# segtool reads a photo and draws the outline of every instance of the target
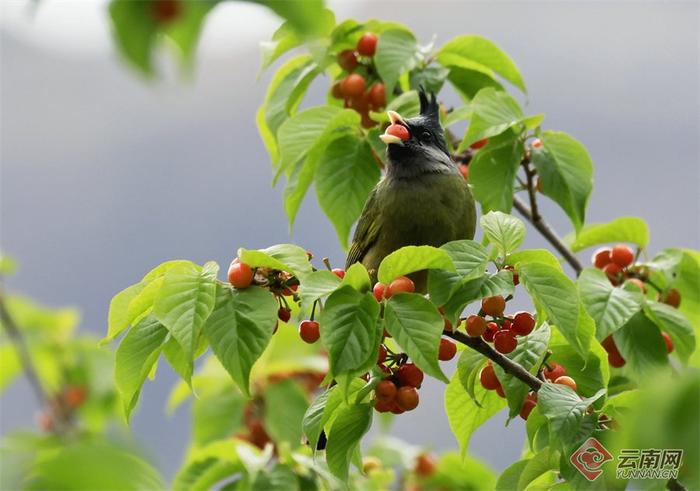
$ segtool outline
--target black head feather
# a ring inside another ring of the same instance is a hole
[[[425,117],[433,120],[439,123],[439,106],[437,102],[436,97],[434,92],[430,92],[430,95],[428,95],[422,85],[419,89],[420,114]]]

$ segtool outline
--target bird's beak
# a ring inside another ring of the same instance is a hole
[[[401,116],[401,115],[394,111],[388,110],[387,114],[390,120],[391,124],[400,124],[404,126],[408,126],[404,120]]]
[[[407,128],[407,124],[401,116],[401,115],[394,111],[389,110],[387,112],[391,125],[399,124]],[[392,144],[400,144],[404,141],[397,136],[386,133],[383,134],[378,137],[387,145]]]

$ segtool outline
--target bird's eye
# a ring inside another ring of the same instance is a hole
[[[425,131],[421,133],[420,137],[421,141],[426,142],[427,142],[431,141],[432,137],[431,133],[427,131]]]

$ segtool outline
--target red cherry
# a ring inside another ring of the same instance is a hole
[[[560,376],[553,382],[556,384],[564,385],[570,387],[575,393],[577,389],[577,386],[575,380],[568,376]]]
[[[535,407],[536,406],[536,402],[532,400],[528,399],[527,398],[524,402],[519,414],[520,416],[523,420],[527,420],[530,414]]]
[[[339,81],[335,81],[337,82],[334,82],[331,88],[331,96],[337,99],[343,99],[344,95],[342,91],[341,82]]]
[[[364,56],[372,56],[375,54],[378,38],[375,34],[371,33],[365,33],[358,41],[357,45],[357,49],[358,53]]]
[[[617,263],[611,262],[604,267],[603,271],[607,276],[611,283],[616,286],[620,284],[621,280],[620,276],[622,269]]]
[[[519,283],[519,276],[515,269],[512,265],[507,265],[503,267],[506,270],[512,271],[513,277],[513,283],[516,287]]]
[[[389,126],[385,129],[385,134],[395,136],[402,140],[402,141],[406,141],[410,139],[410,133],[408,129],[404,126],[400,124],[393,124]]]
[[[507,354],[512,352],[517,346],[518,342],[513,331],[509,330],[501,330],[495,334],[494,341],[494,346],[496,350],[503,354]]]
[[[236,259],[231,264],[228,271],[228,279],[231,285],[238,289],[243,289],[249,287],[253,280],[253,270],[247,265],[240,262]]]
[[[487,364],[481,371],[479,376],[481,384],[485,389],[490,390],[494,390],[501,386],[500,382],[497,377],[494,370],[493,366],[491,364]]]
[[[371,106],[375,109],[378,109],[384,107],[386,103],[385,88],[384,84],[380,82],[373,84],[370,89],[368,95]]]
[[[411,293],[415,291],[415,286],[412,280],[405,276],[400,276],[391,282],[388,287],[385,293],[386,298],[389,298],[395,294],[400,293]]]
[[[538,138],[536,138],[532,141],[531,146],[532,148],[536,150],[538,150],[542,148],[543,146],[543,142]]]
[[[421,477],[426,478],[434,474],[437,467],[437,463],[432,455],[426,454],[420,454],[416,460],[415,471],[416,474]]]
[[[375,395],[378,401],[385,403],[390,403],[394,401],[397,395],[398,390],[396,386],[392,381],[388,380],[383,380],[375,387]]]
[[[375,410],[381,413],[383,413],[390,412],[394,404],[393,401],[389,403],[385,403],[380,401],[377,399],[374,406]]]
[[[353,73],[344,78],[341,82],[341,87],[343,94],[347,97],[355,98],[363,95],[365,88],[365,80],[363,76],[358,74]]]
[[[567,374],[566,369],[561,365],[557,363],[551,362],[549,364],[549,368],[545,366],[543,370],[543,374],[545,378],[553,382],[558,378]]]
[[[608,248],[598,248],[593,254],[591,259],[592,263],[595,267],[599,269],[603,269],[606,265],[611,263],[612,259],[611,255],[612,249]]]
[[[163,24],[167,24],[172,22],[181,16],[183,6],[181,0],[152,0],[150,7],[150,13],[152,18],[156,23]]]
[[[482,148],[487,145],[489,141],[488,138],[484,138],[486,139],[479,140],[475,142],[468,146],[473,150],[477,150]]]
[[[515,334],[522,336],[528,335],[534,328],[536,324],[535,318],[528,312],[519,312],[514,315],[512,326],[512,329]]]
[[[406,411],[410,411],[414,409],[418,406],[419,402],[419,395],[417,389],[413,387],[409,386],[404,386],[399,388],[396,396],[396,401],[398,405],[402,410]]]
[[[631,265],[634,260],[634,252],[627,246],[623,244],[618,244],[612,248],[611,256],[612,262],[623,268]]]
[[[471,315],[467,318],[466,325],[466,330],[468,335],[472,337],[477,337],[482,336],[485,332],[487,328],[487,324],[486,320],[482,317],[477,315]]]
[[[278,318],[284,322],[288,322],[290,320],[291,316],[291,309],[286,308],[281,306],[278,310]]]
[[[301,339],[307,343],[312,344],[316,342],[320,337],[320,324],[316,321],[309,320],[305,320],[300,323],[299,332]]]
[[[482,336],[485,341],[488,342],[493,342],[494,340],[495,335],[499,330],[498,324],[494,322],[490,322],[487,324],[487,328],[486,330]]]
[[[501,329],[504,330],[510,330],[512,326],[512,320],[508,318],[504,318],[502,322]]]
[[[87,387],[83,385],[68,385],[65,389],[62,395],[64,403],[70,408],[75,409],[79,407],[84,403],[87,398],[88,392]]]
[[[500,384],[495,390],[498,395],[502,398],[506,398],[506,396],[503,388]]]
[[[611,334],[602,340],[601,344],[608,353],[613,352],[619,352],[617,347]]]
[[[463,163],[459,164],[459,170],[462,175],[464,178],[464,179],[468,180],[469,170],[469,166],[466,164]]]
[[[482,311],[487,315],[494,317],[498,317],[502,315],[505,309],[506,303],[504,297],[500,296],[496,296],[488,297],[483,299],[481,305]]]
[[[379,282],[374,285],[373,290],[373,294],[375,298],[379,303],[383,300],[386,287],[387,286],[382,283],[379,283]]]
[[[446,339],[441,339],[440,344],[438,358],[441,361],[448,361],[454,358],[456,354],[457,350],[456,344]]]
[[[332,270],[332,273],[342,280],[345,276],[345,272],[344,270],[339,268],[336,268]]]
[[[616,368],[620,368],[626,364],[626,361],[618,351],[612,351],[608,353],[608,361],[610,365]]]
[[[358,61],[355,53],[351,50],[344,50],[337,55],[337,61],[341,68],[348,72],[352,72],[358,65]]]
[[[413,387],[420,388],[424,377],[423,373],[415,364],[409,363],[400,367],[397,372],[397,377],[401,386],[408,386]]]
[[[387,357],[387,350],[385,346],[380,344],[378,352],[377,364],[383,364]]]
[[[671,339],[669,334],[666,332],[661,332],[661,334],[664,340],[666,347],[667,353],[671,353],[674,349],[673,343]]]
[[[681,296],[678,290],[674,289],[669,289],[664,296],[660,298],[663,298],[662,302],[675,308],[678,308],[681,302]]]
[[[405,412],[404,408],[403,410],[395,400],[391,405],[390,412],[393,414],[398,415],[403,413]]]

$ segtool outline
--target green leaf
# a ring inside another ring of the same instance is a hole
[[[284,171],[287,177],[287,181],[284,193],[285,208],[290,224],[292,224],[301,203],[313,179],[324,152],[335,140],[346,134],[357,132],[360,121],[360,115],[354,110],[328,106],[322,106],[304,111],[287,120],[280,128],[278,135],[280,148],[281,162],[280,172]]]
[[[444,65],[455,65],[473,69],[485,73],[495,72],[526,93],[526,89],[519,70],[509,56],[491,41],[478,35],[461,35],[447,42],[438,52],[437,59]]]
[[[478,376],[485,363],[485,357],[480,353],[470,349],[465,349],[462,352],[458,360],[457,373],[459,380],[467,393],[477,405],[481,405],[476,398],[475,392],[476,382]]]
[[[294,448],[300,444],[302,432],[302,422],[309,403],[306,395],[299,385],[290,378],[268,386],[265,395],[265,428],[276,443],[287,442]]]
[[[605,389],[600,390],[590,398],[580,398],[571,388],[560,384],[544,383],[538,392],[538,400],[537,405],[542,414],[549,420],[551,433],[556,436],[558,440],[565,444],[573,443],[581,427],[588,407],[593,403],[605,395]]]
[[[141,387],[161,353],[168,331],[154,316],[148,316],[130,330],[121,342],[116,351],[115,366],[115,382],[123,402],[124,410],[127,420],[137,402]]]
[[[468,146],[477,141],[498,135],[512,128],[518,134],[528,126],[536,125],[543,119],[542,115],[526,117],[515,99],[505,92],[489,87],[479,91],[471,102],[472,115],[468,129],[463,141],[459,145],[458,152],[465,150]]]
[[[516,349],[511,353],[507,357],[519,364],[533,375],[536,374],[544,358],[550,338],[550,327],[545,323],[541,327],[524,337],[519,337]],[[508,374],[498,365],[494,363],[494,368],[497,376],[504,390],[510,408],[509,417],[512,418],[518,414],[521,409],[526,396],[530,389],[526,384],[512,375]]]
[[[433,474],[426,478],[421,478],[421,488],[433,490],[459,490],[463,491],[470,490],[491,490],[495,488],[496,478],[494,471],[488,466],[479,460],[468,455],[461,457],[458,452],[449,451],[442,454],[438,462],[437,468]]]
[[[129,326],[131,322],[128,312],[129,305],[133,299],[137,297],[144,287],[144,283],[137,283],[126,288],[114,296],[110,302],[108,318],[108,333],[102,342],[107,342],[115,338]]]
[[[561,271],[541,263],[522,265],[519,271],[521,281],[536,304],[545,311],[549,319],[572,345],[581,356],[585,358],[595,331],[595,326],[593,321],[587,313],[579,300],[575,284]]]
[[[276,135],[280,127],[293,113],[309,85],[320,71],[309,55],[299,55],[285,62],[276,72],[270,83],[263,103],[261,107],[265,115],[265,123],[272,135]]]
[[[302,310],[308,310],[314,301],[328,295],[337,289],[342,282],[333,272],[326,270],[319,270],[313,272],[306,276],[300,286],[300,290],[302,305]]]
[[[444,322],[441,316],[432,303],[420,294],[398,294],[391,297],[386,304],[384,314],[385,326],[396,342],[408,355],[413,362],[426,373],[440,380],[448,382],[438,363],[438,354],[440,341],[444,327]]]
[[[0,346],[0,395],[22,372],[22,364],[13,345],[9,343],[2,343]]]
[[[194,449],[187,457],[187,461],[174,477],[173,486],[173,491],[206,491],[212,489],[217,482],[244,470],[235,446],[231,444],[231,438],[215,441]]]
[[[668,333],[673,343],[674,351],[682,362],[686,365],[691,354],[695,351],[696,345],[695,333],[692,325],[688,319],[680,312],[676,309],[668,305],[661,303],[650,301],[645,305],[645,312],[650,319],[663,331]]]
[[[416,65],[419,56],[417,40],[410,31],[403,29],[389,29],[380,34],[376,51],[374,58],[374,63],[380,77],[384,82],[387,94],[391,94],[397,81],[399,80],[400,75],[413,69]]]
[[[494,79],[492,73],[486,73],[482,70],[462,68],[461,66],[451,65],[448,79],[464,101],[470,102],[478,92],[485,88],[492,88],[503,91],[504,87]],[[452,57],[450,61],[457,58]]]
[[[111,0],[109,7],[109,12],[112,25],[112,31],[115,43],[119,49],[121,55],[136,68],[148,75],[153,73],[152,60],[152,50],[157,38],[158,26],[148,10],[151,4],[147,2],[134,2],[127,0]]]
[[[330,27],[327,18],[322,0],[306,0],[298,2],[282,2],[275,0],[252,0],[256,3],[266,6],[278,15],[289,22],[297,31],[301,35],[305,37],[312,37],[326,34],[330,31]]]
[[[216,356],[238,386],[245,394],[249,395],[249,379],[251,367],[264,351],[270,341],[274,327],[277,321],[277,303],[269,292],[257,287],[250,287],[244,290],[236,290],[221,286],[217,290],[216,303],[213,311],[204,326],[204,332]]]
[[[475,393],[480,406],[471,398],[462,385],[458,376],[454,374],[445,392],[445,407],[450,427],[459,445],[462,457],[466,456],[471,437],[475,430],[497,413],[505,406],[505,401],[493,391],[486,391],[480,384],[476,384]]]
[[[130,450],[97,437],[91,438],[87,437],[53,448],[44,448],[37,456],[31,471],[31,489],[74,490],[85,489],[110,491],[123,490],[144,490],[165,489],[165,483],[154,467]]]
[[[179,343],[187,358],[192,358],[196,342],[203,324],[213,310],[216,296],[216,278],[218,267],[217,263],[210,262],[201,267],[194,265],[184,265],[170,269],[163,278],[163,283],[159,290],[154,302],[153,313]]]
[[[409,84],[412,89],[416,90],[422,87],[429,92],[439,93],[449,73],[449,69],[439,66],[428,66],[424,68],[412,70],[409,76]]]
[[[566,368],[567,374],[575,380],[577,385],[577,393],[582,396],[591,396],[601,389],[607,387],[610,377],[607,353],[597,341],[592,343],[586,357],[581,357],[562,335],[554,331],[551,339],[549,348],[553,353],[549,360],[560,364]]]
[[[183,4],[183,12],[176,20],[165,27],[164,33],[180,50],[182,64],[184,68],[189,69],[192,67],[192,63],[204,22],[211,9],[216,6],[218,0],[203,1],[195,0],[186,0]]]
[[[197,445],[203,445],[218,439],[228,438],[237,431],[240,426],[243,413],[244,400],[238,390],[231,390],[230,385],[214,394],[201,395],[200,393],[198,398],[194,398],[192,408],[192,430],[193,438]]]
[[[620,328],[640,310],[644,299],[641,292],[614,287],[602,271],[592,268],[587,268],[580,275],[578,281],[578,288],[581,300],[587,311],[595,321],[597,327],[596,336],[598,340],[602,340]]]
[[[349,285],[358,291],[362,293],[370,290],[372,286],[369,274],[365,266],[360,263],[354,263],[345,271],[345,275],[341,282],[341,286]]]
[[[519,219],[511,215],[497,211],[492,211],[481,217],[480,224],[486,236],[498,251],[501,256],[505,257],[510,253],[515,251],[522,243],[525,237],[526,230],[523,222]]]
[[[455,267],[450,257],[445,250],[430,246],[407,246],[394,251],[383,259],[378,270],[378,280],[383,283],[388,284],[397,277],[418,271],[429,269],[442,269],[454,271]]]
[[[532,161],[538,173],[543,194],[553,199],[565,212],[571,220],[576,231],[580,231],[585,221],[586,206],[593,186],[593,166],[589,155],[584,145],[577,140],[563,132],[545,131],[541,136],[543,144],[540,148],[532,149]]]
[[[531,459],[517,461],[508,466],[501,474],[498,479],[495,488],[496,491],[513,491],[518,489],[518,482],[525,468]]]
[[[328,435],[328,440],[326,450],[326,460],[329,468],[336,477],[343,480],[347,479],[350,462],[353,454],[358,448],[360,440],[367,432],[371,426],[373,407],[369,404],[359,404],[345,407],[341,410],[335,419]]]
[[[626,242],[635,244],[642,248],[647,247],[649,240],[649,231],[646,222],[640,218],[634,217],[621,217],[610,222],[602,224],[590,224],[586,225],[579,230],[577,235],[570,234],[565,239],[573,251],[577,252],[590,247],[601,244],[621,242]]]
[[[508,131],[490,139],[487,145],[476,153],[469,165],[469,182],[472,186],[475,199],[481,204],[484,211],[498,210],[508,213],[512,210],[515,177],[520,166],[524,150],[522,142],[514,132]]]
[[[300,280],[304,280],[313,270],[305,249],[293,244],[279,244],[260,250],[250,250],[242,248],[238,250],[238,256],[240,261],[248,265],[252,268],[257,267],[263,267],[285,271],[292,273]]]
[[[502,270],[495,274],[465,281],[455,288],[447,301],[443,304],[444,314],[454,325],[458,317],[468,303],[485,297],[499,295],[506,296],[513,293],[514,289],[512,272],[506,270]]]
[[[368,195],[380,177],[379,167],[373,157],[371,149],[366,140],[360,139],[355,134],[349,134],[341,137],[326,149],[322,158],[323,164],[317,167],[315,178],[315,185],[319,204],[334,226],[339,239],[343,247],[347,249],[348,241],[348,235],[353,223],[359,218]]]
[[[473,240],[456,240],[444,244],[439,248],[445,251],[451,259],[456,272],[463,277],[468,277],[481,275],[485,272],[485,267],[488,261],[488,252],[484,246]]]
[[[329,296],[319,317],[319,321],[321,325],[321,342],[328,352],[330,368],[330,373],[335,376],[344,373],[353,373],[363,368],[369,356],[376,354],[378,347],[377,331],[382,328],[377,321],[379,314],[379,305],[371,294],[361,294],[349,286],[343,286]]]
[[[668,367],[668,358],[665,343],[656,325],[642,311],[634,316],[621,328],[612,335],[620,353],[627,363],[624,368],[624,373],[632,379],[641,382],[661,371],[666,371]]]
[[[508,255],[506,259],[507,264],[514,266],[517,271],[522,265],[536,263],[541,263],[559,270],[563,271],[560,260],[547,249],[530,249],[516,252]]]

